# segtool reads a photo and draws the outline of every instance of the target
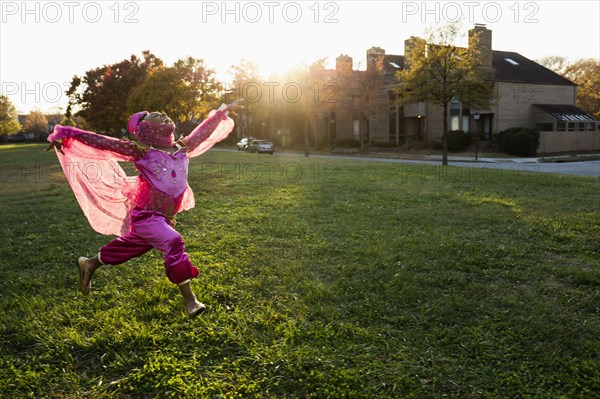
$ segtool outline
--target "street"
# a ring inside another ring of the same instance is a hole
[[[535,172],[561,174],[591,177],[600,177],[600,161],[563,162],[559,163],[549,163],[537,162],[537,159],[516,158],[514,159],[492,158],[486,158],[479,161],[467,161],[465,157],[454,159],[450,155],[449,160],[449,166],[455,166],[472,168],[474,167],[488,169],[507,170],[525,172]],[[324,154],[309,154],[310,158],[325,159],[344,159],[362,161],[413,164],[441,165],[441,161],[436,159],[424,160],[426,159],[407,159],[389,158],[370,156],[346,155]],[[276,152],[277,155],[281,155],[293,157],[304,157],[304,153],[290,152]],[[235,150],[223,149],[213,149],[216,151],[229,151],[236,152]]]

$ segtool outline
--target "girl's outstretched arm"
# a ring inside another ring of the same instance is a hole
[[[187,136],[178,141],[185,147],[189,157],[193,157],[203,153],[220,141],[226,138],[234,126],[233,121],[228,117],[228,113],[240,107],[236,102],[229,105],[223,105],[216,111],[211,111],[208,118],[199,125]]]
[[[52,143],[50,147],[56,147],[58,151],[62,152],[62,145],[58,145],[53,142],[62,142],[63,146],[70,140],[76,140],[96,149],[110,152],[118,158],[125,161],[132,161],[143,156],[146,151],[133,142],[128,140],[123,140],[94,133],[82,130],[74,127],[57,125],[51,135],[49,135],[47,140]]]

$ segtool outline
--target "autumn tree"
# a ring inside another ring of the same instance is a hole
[[[21,126],[18,120],[18,115],[16,109],[13,104],[7,96],[0,95],[0,134],[1,136],[17,133],[21,130]]]
[[[586,112],[593,115],[596,119],[600,119],[600,60],[591,59],[582,59],[575,62],[567,67],[565,74],[569,79],[578,84],[576,105]]]
[[[178,127],[179,133],[186,134],[190,132],[199,120],[204,119],[210,110],[218,106],[221,87],[220,83],[216,80],[214,70],[206,67],[203,60],[190,57],[176,61],[172,67],[161,66],[152,71],[146,80],[131,93],[127,103],[129,113],[137,112],[141,110],[166,112]]]
[[[74,76],[70,86],[66,93],[69,98],[69,104],[65,116],[70,117],[74,106],[80,109],[74,115],[82,117],[88,122],[92,129],[109,134],[119,133],[126,125],[129,115],[127,101],[133,90],[139,86],[155,68],[162,66],[163,62],[158,58],[148,51],[144,51],[141,59],[134,55],[127,59],[111,65],[107,65],[87,71],[84,76]]]
[[[254,62],[246,60],[241,60],[239,64],[231,66],[229,72],[232,76],[231,86],[228,92],[235,98],[233,99],[239,101],[244,105],[244,109],[240,111],[240,120],[241,128],[239,133],[241,136],[268,137],[267,129],[270,122],[269,113],[272,100],[270,91],[270,86],[265,84],[258,67]]]
[[[219,106],[221,102],[222,85],[216,77],[214,69],[207,67],[202,59],[198,59],[191,57],[176,61],[173,67],[184,80],[186,88],[182,94],[182,105],[185,111],[185,115],[189,117],[189,120],[200,120],[205,119],[208,115],[209,111]]]
[[[572,63],[565,57],[561,56],[547,56],[535,61],[538,63],[570,80],[578,85],[576,105],[583,110],[592,115],[597,119],[600,119],[600,61],[592,58],[586,59],[580,59]]]
[[[48,133],[48,120],[46,116],[41,111],[37,110],[33,110],[26,116],[23,127],[23,130],[28,133],[34,133],[38,134],[43,133]]]
[[[470,46],[466,48],[454,45],[460,32],[457,24],[449,24],[430,31],[426,40],[421,39],[413,40],[408,68],[398,72],[399,86],[399,98],[403,103],[426,102],[440,106],[442,110],[443,127],[442,136],[443,156],[442,165],[448,165],[448,109],[451,101],[459,101],[469,108],[487,108],[494,95],[493,86],[490,80],[491,68],[484,68],[485,54],[477,49],[478,38],[476,33],[470,40]]]
[[[564,77],[566,77],[566,72],[568,65],[569,67],[569,62],[567,58],[562,56],[551,55],[553,56],[546,56],[534,61],[537,63],[559,74]]]

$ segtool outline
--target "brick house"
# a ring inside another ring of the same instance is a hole
[[[493,134],[511,127],[525,127],[536,128],[541,132],[539,153],[585,150],[600,150],[600,124],[595,118],[576,107],[577,84],[515,52],[492,50],[492,31],[481,25],[476,25],[469,33],[469,38],[477,34],[479,38],[477,45],[485,56],[487,67],[492,68],[493,81],[497,91],[497,97],[488,109],[469,110],[459,102],[452,102],[449,107],[449,129],[476,132],[482,140],[490,140]],[[373,145],[400,146],[406,143],[428,145],[441,141],[442,131],[442,112],[441,107],[426,103],[414,103],[401,106],[395,101],[396,71],[409,67],[410,52],[413,41],[422,39],[412,37],[405,41],[405,55],[388,55],[382,48],[374,47],[366,51],[367,71],[352,70],[352,57],[342,55],[336,59],[336,70],[321,71],[321,75],[338,84],[342,101],[321,107],[315,114],[313,127],[318,139],[325,142],[348,138],[360,139]],[[360,111],[366,106],[368,112]]]

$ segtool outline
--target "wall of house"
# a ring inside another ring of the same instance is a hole
[[[498,97],[492,110],[494,114],[494,133],[513,127],[522,127],[520,126],[535,128],[536,124],[534,115],[535,111],[533,104],[575,104],[576,96],[576,86],[556,85],[540,85],[517,83],[497,82],[498,92]]]
[[[542,85],[536,85],[519,83],[497,82],[499,94],[490,111],[493,115],[493,134],[512,127],[536,127],[536,108],[531,105],[535,104],[575,104],[576,86]],[[426,138],[427,144],[441,141],[443,126],[443,108],[437,105],[427,104],[427,131]]]
[[[540,132],[540,145],[537,152],[541,154],[547,153],[551,153],[571,151],[594,150],[600,150],[600,131],[577,131],[573,132]]]
[[[373,116],[368,122],[369,142],[382,142],[387,143],[389,140],[389,119],[387,115],[380,115],[378,116]]]
[[[427,103],[426,128],[425,126],[426,131],[424,139],[427,145],[437,142],[441,142],[442,138],[443,126],[443,107]],[[449,124],[449,117],[448,122]]]
[[[335,122],[336,120],[335,129],[336,129],[335,136],[336,140],[349,139],[354,137],[353,132],[353,116],[351,112],[346,111],[342,110],[338,110],[335,115]]]

